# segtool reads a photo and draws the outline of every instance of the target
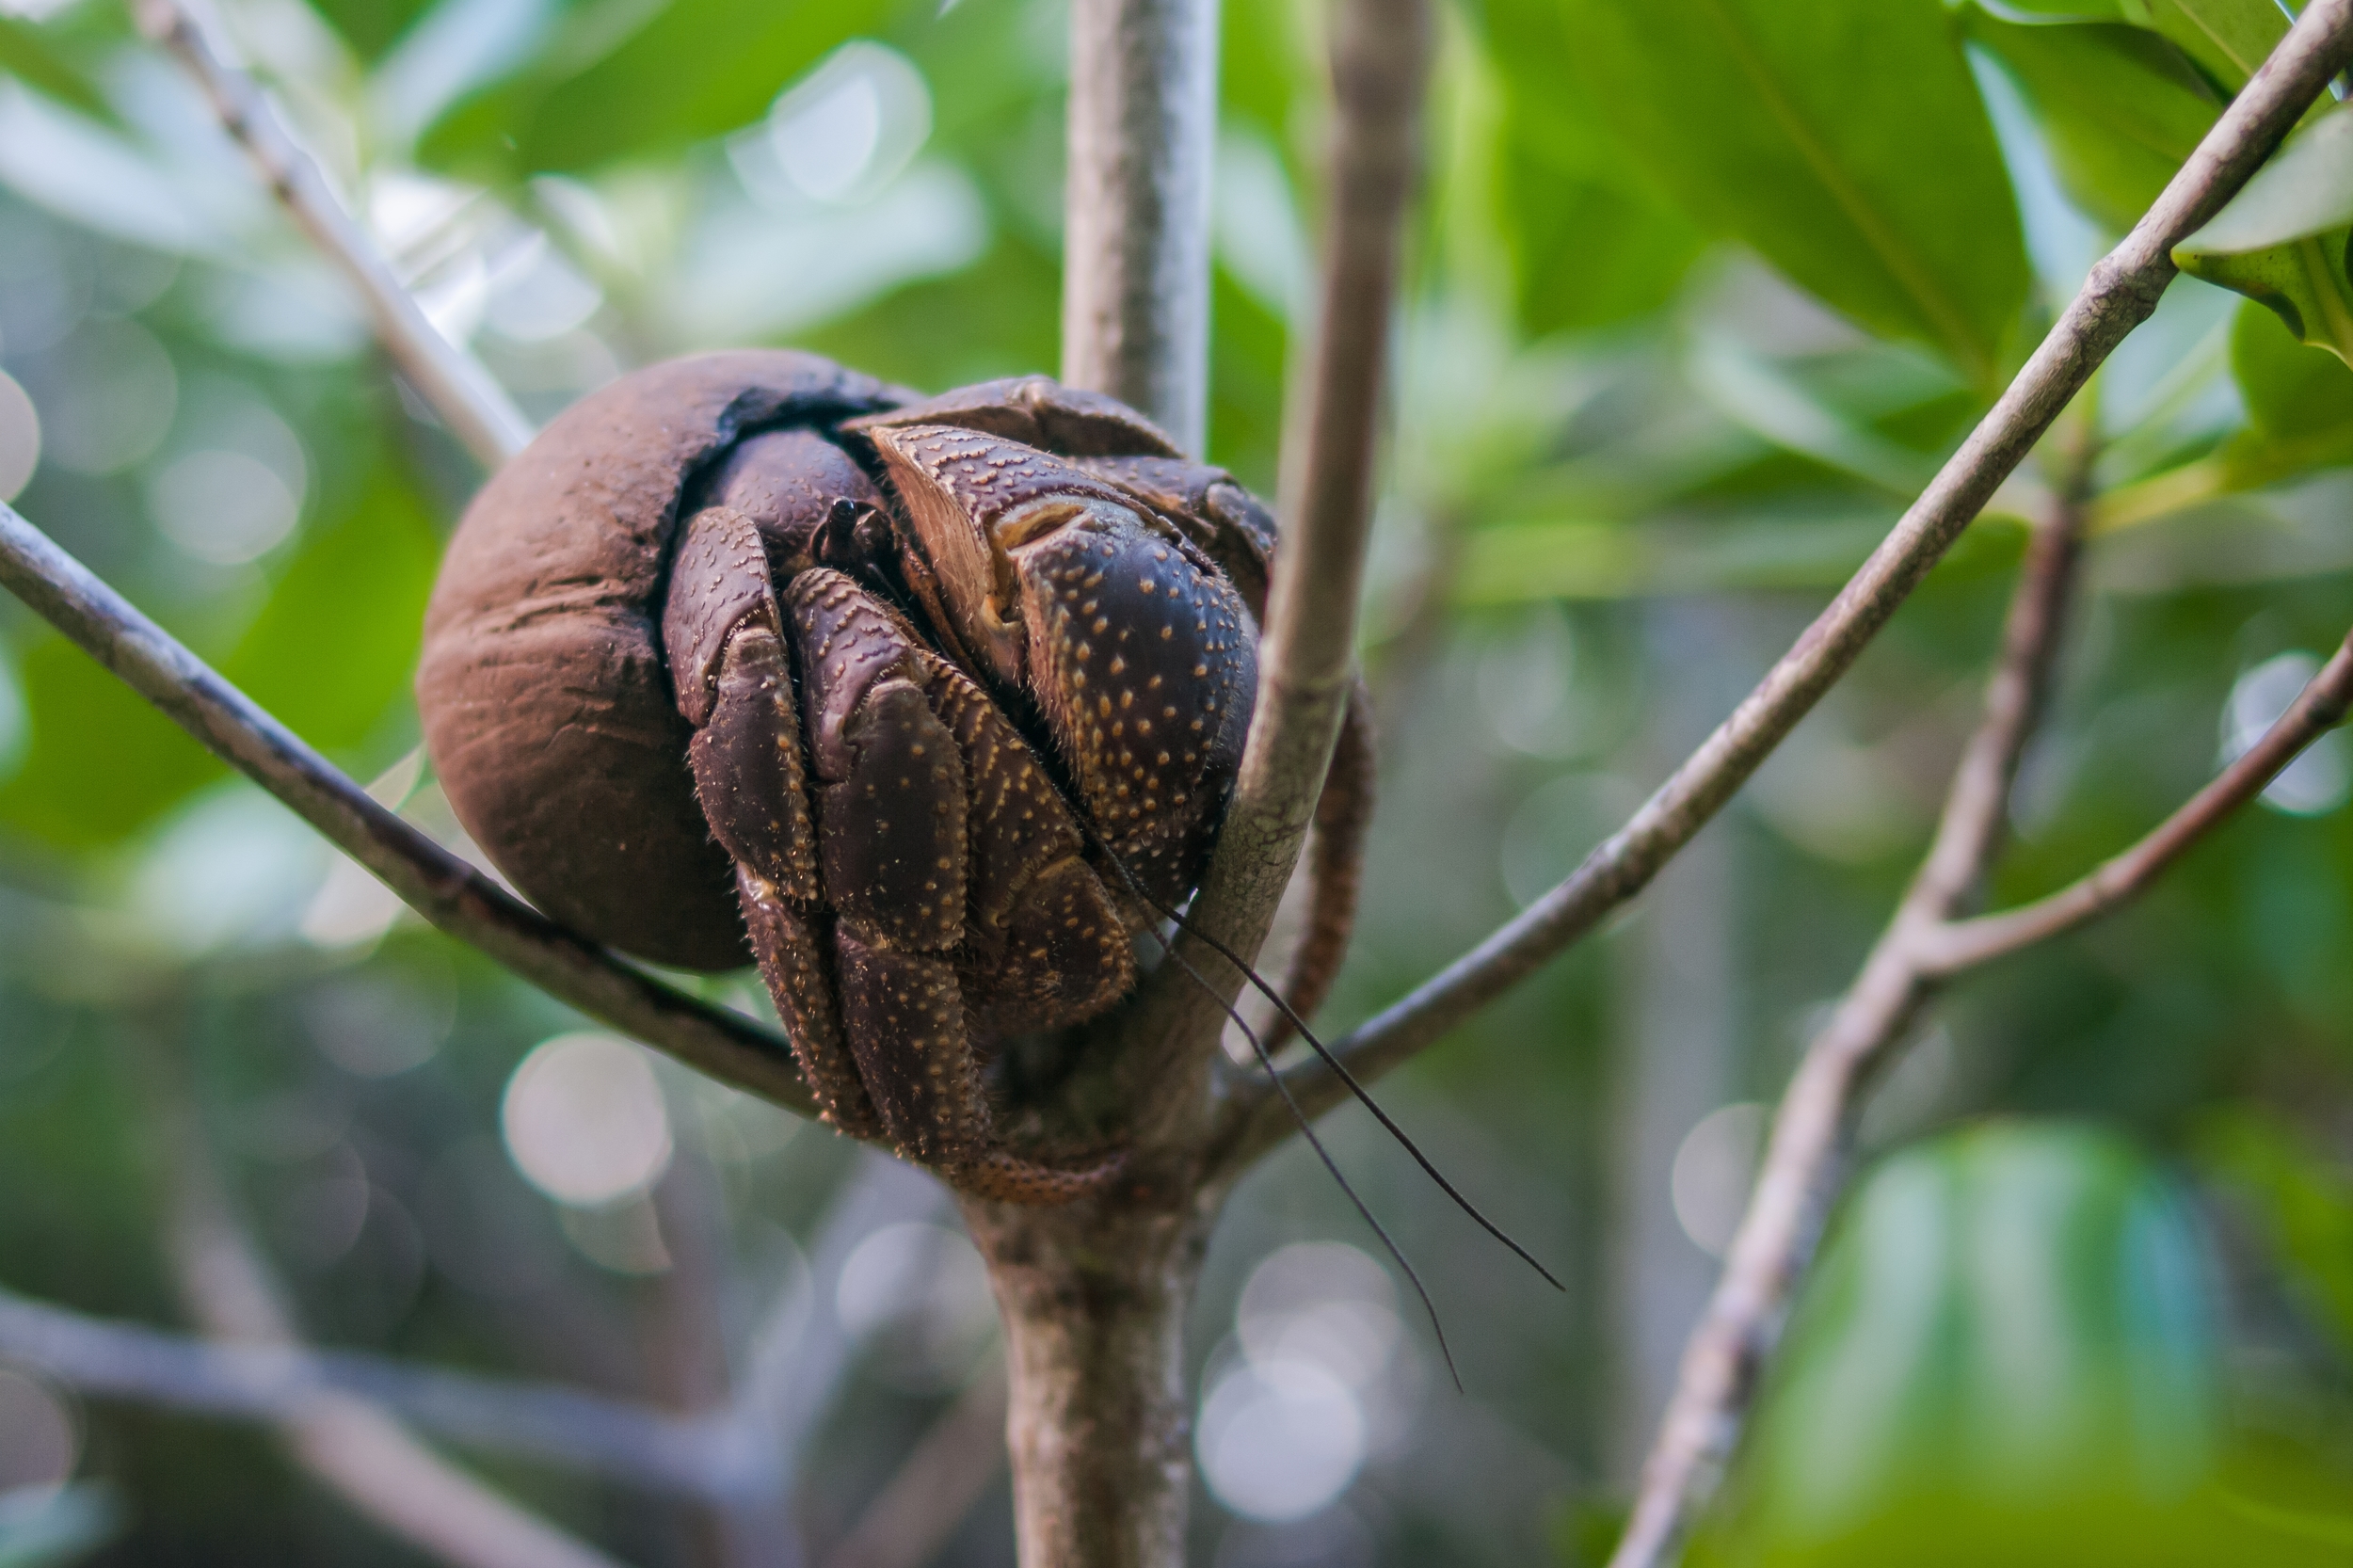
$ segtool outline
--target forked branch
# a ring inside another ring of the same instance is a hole
[[[1426,0],[1354,0],[1335,8],[1332,54],[1335,109],[1321,280],[1312,344],[1287,419],[1280,505],[1287,534],[1273,574],[1253,725],[1217,851],[1189,922],[1236,952],[1254,954],[1263,941],[1309,826],[1351,690],[1357,610],[1374,485],[1376,435],[1402,241],[1402,220],[1417,168],[1419,111],[1428,68],[1430,23]],[[1225,998],[1205,995],[1177,964],[1163,966],[1140,1007],[1182,1020],[1170,1032],[1191,1045],[1212,1038],[1239,976],[1203,944],[1188,940],[1188,958],[1227,990]]]
[[[1666,1561],[1690,1512],[1710,1493],[1743,1422],[1764,1360],[1777,1340],[1787,1303],[1807,1264],[1837,1186],[1838,1160],[1859,1086],[1899,1043],[1935,984],[1922,961],[1921,941],[1975,899],[2003,842],[2009,793],[2052,682],[2079,559],[2090,455],[2088,418],[2075,422],[2085,432],[2055,492],[2053,512],[2035,530],[2010,604],[2000,660],[1987,691],[1983,714],[1954,774],[1932,848],[1854,985],[1806,1053],[1776,1116],[1768,1157],[1705,1313],[1687,1345],[1675,1388],[1642,1475],[1636,1506],[1611,1565],[1625,1568]]]
[[[2264,737],[2151,834],[2069,887],[2018,908],[1945,925],[1922,941],[1923,966],[1937,978],[1947,978],[2093,922],[2141,895],[2166,869],[2266,789],[2319,736],[2343,722],[2353,702],[2353,632],[2345,643]]]
[[[533,429],[507,394],[476,360],[434,327],[333,192],[314,159],[304,150],[254,82],[232,63],[201,0],[137,0],[140,27],[181,60],[202,86],[226,131],[245,149],[276,197],[325,258],[339,269],[358,293],[380,344],[419,393],[486,469],[494,469],[528,443]]]
[[[2019,375],[1869,559],[1753,692],[1616,834],[1598,846],[1570,876],[1432,980],[1348,1035],[1335,1047],[1361,1079],[1371,1079],[1426,1048],[1585,935],[1641,890],[1721,808],[1853,662],[2035,444],[2114,346],[2150,312],[2176,272],[2169,250],[2235,193],[2353,53],[2353,0],[2315,0],[2231,104],[2131,233],[2098,264]],[[1320,1112],[1344,1098],[1345,1088],[1311,1063],[1295,1070],[1301,1103]],[[1253,1126],[1240,1146],[1261,1150],[1281,1137],[1282,1109],[1266,1094],[1246,1109]]]
[[[582,1012],[719,1079],[807,1116],[815,1111],[784,1040],[739,1015],[704,1003],[647,976],[584,938],[550,921],[392,812],[11,509],[0,504],[0,585],[7,588],[217,756],[250,777],[371,872],[438,929],[482,951],[524,979]]]

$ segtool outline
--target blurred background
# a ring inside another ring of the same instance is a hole
[[[370,1519],[335,1475],[410,1476],[429,1499],[485,1483],[539,1515],[544,1563],[1011,1564],[996,1327],[979,1261],[931,1181],[610,1037],[448,942],[12,602],[0,606],[0,1564],[456,1562]],[[1612,0],[1465,0],[1441,8],[1427,176],[1401,316],[1365,654],[1382,710],[1385,792],[1358,945],[1328,1022],[1391,1000],[1566,872],[1733,704],[1866,552],[2246,73],[2169,0],[2001,10],[1902,0],[1714,8],[1750,30],[1737,51],[1676,9]],[[2334,734],[2121,919],[1977,975],[1943,1003],[1868,1107],[1861,1168],[1728,1491],[1694,1551],[1710,1562],[2345,1562],[2353,1526],[2353,749]],[[2037,481],[2030,467],[1738,801],[1630,913],[1387,1085],[1388,1103],[1460,1184],[1570,1281],[1556,1296],[1477,1233],[1353,1110],[1327,1124],[1341,1163],[1433,1285],[1463,1370],[1458,1394],[1392,1268],[1302,1147],[1271,1159],[1231,1203],[1193,1316],[1201,1564],[1598,1563],[1744,1195],[1770,1097],[1902,891],[1972,721]],[[632,365],[707,345],[792,343],[924,390],[1055,366],[1065,13],[1061,0],[229,0],[222,24],[446,335],[470,345],[536,419]],[[408,681],[437,552],[479,473],[373,349],[354,300],[281,216],[187,79],[110,0],[0,0],[0,495],[428,832],[464,846],[420,756]],[[2238,295],[2185,278],[2098,379],[2095,536],[2053,718],[2016,791],[2000,900],[2047,891],[2146,830],[2282,711],[2353,614],[2353,373]],[[1321,125],[1319,5],[1227,7],[1216,180],[1212,457],[1271,494],[1286,363],[1310,290]],[[184,1339],[287,1336],[353,1356],[379,1408],[301,1406],[297,1464],[253,1380]],[[1756,83],[1815,125],[1814,165],[1776,142]],[[694,984],[763,1014],[759,985],[739,975]]]

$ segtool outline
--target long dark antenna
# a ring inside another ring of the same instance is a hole
[[[1217,1001],[1250,1043],[1259,1064],[1286,1103],[1304,1136],[1337,1185],[1406,1277],[1425,1308],[1451,1381],[1460,1394],[1465,1389],[1435,1304],[1418,1273],[1344,1175],[1297,1103],[1291,1092],[1274,1067],[1271,1054],[1233,1003],[1225,1000],[1187,958],[1155,929],[1152,935],[1168,959],[1177,964],[1199,988]],[[1160,907],[1143,891],[1122,860],[1097,839],[1097,843],[1137,896],[1155,907]]]
[[[1415,1142],[1385,1112],[1344,1064],[1325,1046],[1290,1004],[1246,962],[1217,938],[1196,929],[1181,915],[1147,893],[1123,861],[1090,827],[1087,832],[1136,897],[1184,932],[1209,946],[1246,977],[1252,985],[1277,1008],[1320,1058],[1462,1211],[1559,1290],[1566,1291],[1564,1284],[1525,1248],[1491,1220],[1444,1176]],[[1221,1000],[1226,1012],[1250,1038],[1268,1073],[1305,1131],[1306,1124],[1289,1091],[1256,1035],[1242,1023],[1233,1005]],[[1164,952],[1180,963],[1198,985],[1217,996],[1195,968],[1155,931],[1154,936]]]

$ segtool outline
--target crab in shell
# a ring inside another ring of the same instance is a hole
[[[1000,1142],[985,1069],[1004,1040],[1093,1019],[1134,986],[1132,936],[1190,893],[1205,868],[1241,753],[1257,684],[1256,634],[1276,534],[1267,510],[1224,472],[1193,462],[1125,405],[1037,377],[990,382],[925,400],[803,353],[743,350],[666,362],[627,376],[574,405],[485,485],[454,539],[431,600],[419,690],[428,745],[458,819],[510,880],[561,921],[657,963],[716,970],[756,958],[823,1115],[846,1133],[886,1143],[974,1194],[1019,1202],[1063,1202],[1100,1187],[1119,1167],[1117,1150],[1048,1160]],[[1320,812],[1315,913],[1288,989],[1304,1013],[1328,986],[1353,910],[1363,766]],[[1361,711],[1341,751],[1344,763],[1366,756]]]

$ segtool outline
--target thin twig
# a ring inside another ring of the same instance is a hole
[[[1713,817],[1855,659],[2025,456],[2117,343],[2149,314],[2175,273],[2169,248],[2206,219],[2241,186],[2353,51],[2353,2],[2315,0],[2226,111],[2132,232],[2098,264],[2018,376],[1861,569],[1732,714],[1635,814],[1569,877],[1433,979],[1335,1045],[1362,1079],[1376,1077],[1432,1044],[1586,934],[1637,893]],[[1302,1103],[1320,1112],[1344,1098],[1344,1087],[1310,1064],[1297,1070]],[[1281,1112],[1269,1096],[1252,1109],[1267,1147],[1281,1137]]]
[[[1255,712],[1241,768],[1191,924],[1243,954],[1255,953],[1262,943],[1307,833],[1353,681],[1354,632],[1373,488],[1376,433],[1406,205],[1417,167],[1419,110],[1428,69],[1430,24],[1426,0],[1349,0],[1337,9],[1332,54],[1335,110],[1322,272],[1314,343],[1287,422],[1281,508],[1287,534],[1273,568]],[[1191,1046],[1215,1037],[1223,1000],[1185,982],[1176,965],[1163,965],[1139,1005],[1169,1021],[1138,1021],[1142,1036],[1169,1032]],[[1197,944],[1193,953],[1231,995],[1241,977]]]
[[[923,1435],[826,1560],[824,1568],[920,1568],[936,1560],[954,1530],[1006,1466],[1007,1377],[1000,1360],[985,1369]]]
[[[40,1367],[89,1398],[125,1400],[224,1418],[279,1423],[294,1418],[324,1397],[361,1400],[419,1428],[468,1447],[503,1451],[691,1496],[736,1495],[741,1466],[724,1461],[721,1425],[709,1419],[683,1419],[652,1407],[555,1385],[519,1383],[355,1352],[258,1343],[226,1343],[87,1315],[0,1290],[0,1355]]]
[[[2353,632],[2303,691],[2295,705],[2255,744],[2153,832],[2074,884],[2025,906],[1944,926],[1925,939],[1920,960],[1931,974],[1945,978],[2089,924],[2140,895],[2171,864],[2260,793],[2320,735],[2341,723],[2353,704]]]
[[[381,345],[426,403],[486,468],[494,469],[528,443],[533,429],[505,392],[472,356],[444,337],[430,322],[331,189],[321,170],[251,79],[230,61],[216,21],[202,9],[202,0],[140,0],[136,8],[142,29],[182,61],[202,86],[226,131],[247,151],[274,195],[326,259],[338,268],[358,292]]]
[[[718,1079],[804,1115],[816,1113],[784,1040],[743,1017],[665,986],[515,900],[484,875],[369,797],[364,791],[4,504],[0,505],[0,586],[6,587],[220,758],[246,774],[378,878],[436,928],[482,951],[559,1000]]]
[[[2007,617],[2002,651],[1978,724],[1955,771],[1932,847],[1858,980],[1805,1055],[1777,1114],[1767,1157],[1707,1310],[1687,1344],[1677,1380],[1611,1568],[1648,1568],[1668,1560],[1689,1514],[1709,1495],[1737,1437],[1838,1185],[1840,1153],[1861,1085],[1900,1041],[1935,984],[1921,963],[1921,939],[1976,898],[2003,842],[2011,786],[2051,687],[2080,553],[2092,446],[2087,414],[2051,513],[2035,529]]]
[[[1071,83],[1068,102],[1062,377],[1066,383],[1116,396],[1153,418],[1187,453],[1202,454],[1206,428],[1209,284],[1209,203],[1216,133],[1217,7],[1214,0],[1075,0],[1071,20]]]
[[[354,1509],[408,1544],[456,1568],[616,1568],[614,1560],[489,1488],[427,1448],[379,1405],[352,1395],[315,1388],[289,1404],[276,1424],[296,1463]],[[143,1052],[142,1090],[164,1160],[166,1200],[165,1251],[175,1284],[190,1313],[215,1340],[300,1352],[299,1337],[283,1288],[236,1215],[197,1119],[181,1058],[152,1046]]]

